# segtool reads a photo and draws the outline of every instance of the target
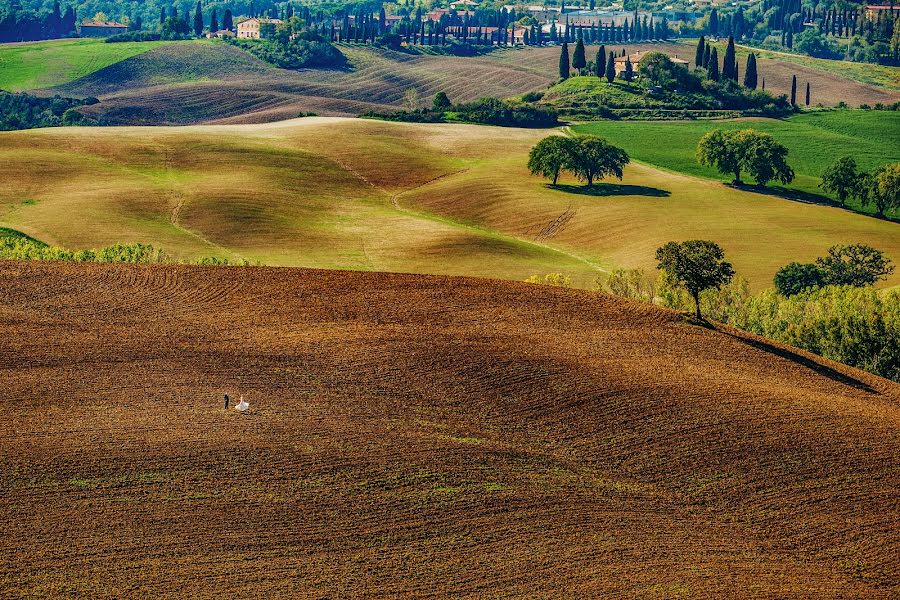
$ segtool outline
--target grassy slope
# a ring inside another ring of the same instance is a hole
[[[191,597],[353,597],[896,598],[900,588],[896,450],[900,440],[900,385],[736,333],[687,326],[675,313],[602,295],[493,281],[277,269],[24,264],[0,264],[0,322],[6,403],[0,427],[0,510],[4,514],[0,586],[13,597]],[[250,415],[221,409],[223,392],[250,400]]]
[[[165,43],[163,42],[129,42],[109,44],[100,39],[74,39],[31,43],[0,45],[0,89],[8,91],[19,91],[41,89],[57,86],[79,79],[108,66],[148,51]]]
[[[569,180],[562,189],[552,189],[525,169],[527,151],[548,132],[459,125],[428,126],[359,120],[308,119],[268,125],[173,128],[87,128],[5,133],[0,158],[0,224],[69,248],[94,247],[120,242],[151,242],[182,258],[212,255],[249,258],[269,264],[446,274],[462,274],[515,279],[553,271],[568,272],[579,286],[590,287],[603,270],[619,266],[654,268],[654,248],[669,240],[702,237],[721,242],[739,270],[757,288],[768,285],[774,272],[786,262],[813,258],[835,242],[866,241],[900,258],[898,225],[845,211],[731,189],[713,180],[697,179],[638,165],[629,166],[623,186],[599,185],[590,196]],[[900,283],[900,272],[889,283]]]
[[[789,149],[789,162],[796,172],[796,179],[788,188],[817,195],[825,193],[819,188],[821,172],[839,156],[852,155],[863,169],[869,169],[887,162],[900,161],[900,113],[876,111],[836,111],[798,115],[785,120],[762,119],[706,122],[651,122],[637,123],[615,122],[599,122],[575,126],[575,131],[601,135],[626,149],[633,158],[660,167],[695,176],[724,180],[731,180],[730,176],[720,174],[715,169],[698,165],[695,155],[697,143],[703,134],[716,128],[729,129],[751,128],[771,134]],[[850,206],[868,212],[873,211],[872,207],[862,208],[851,201]],[[894,216],[900,216],[895,210]]]

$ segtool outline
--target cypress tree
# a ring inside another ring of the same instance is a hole
[[[723,79],[728,79],[737,80],[736,63],[736,59],[734,41],[733,37],[729,36],[721,72]]]
[[[754,90],[757,88],[757,66],[755,54],[751,52],[748,56],[745,70],[744,81],[744,86],[749,89]]]
[[[719,81],[719,67],[717,49],[714,47],[711,52],[709,65],[708,66],[708,79],[715,81]]]
[[[160,10],[160,15],[159,22],[161,26],[165,21],[166,19],[166,9],[164,5]]]
[[[605,69],[606,61],[606,55],[605,46],[601,45],[599,48],[595,58],[595,74],[598,78],[602,78]]]
[[[704,69],[708,69],[711,55],[711,47],[708,43],[705,47],[702,65]]]
[[[195,35],[199,36],[202,34],[203,30],[204,23],[202,14],[202,10],[200,0],[197,0],[194,16],[194,23],[193,28]]]
[[[614,53],[615,52],[611,51],[608,56],[608,60],[606,66],[606,77],[609,84],[613,83],[615,76],[615,62]]]
[[[626,57],[625,68],[623,75],[624,79],[629,82],[633,80],[633,66],[629,59]]]
[[[211,15],[210,31],[215,32],[219,30],[219,26],[217,16],[217,12],[214,8]]]
[[[808,106],[810,105],[810,84],[811,83],[807,82],[806,87],[805,101],[805,105]]]
[[[695,55],[695,68],[699,68],[703,66],[703,63],[705,51],[705,39],[703,35],[701,35],[698,42]]]
[[[792,76],[791,92],[790,99],[790,103],[792,106],[796,106],[796,83],[797,85],[796,75]]]
[[[583,40],[580,36],[577,41],[573,55],[572,65],[578,72],[586,66],[586,60]]]
[[[717,10],[713,9],[710,14],[709,21],[709,30],[712,37],[717,37],[718,31],[718,27],[719,23]]]
[[[763,90],[767,89],[765,87],[765,78],[763,78],[762,81],[761,85],[761,89]]]
[[[562,45],[559,61],[559,77],[562,79],[568,79],[570,72],[570,62],[569,55],[568,44],[565,40]]]
[[[223,21],[222,25],[223,29],[228,30],[233,30],[234,26],[233,21],[233,17],[232,13],[230,9],[226,9],[223,16]]]

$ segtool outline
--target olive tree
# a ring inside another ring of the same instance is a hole
[[[682,287],[690,294],[694,301],[696,318],[703,321],[700,306],[700,292],[709,289],[717,289],[731,281],[734,275],[733,265],[724,260],[724,252],[715,242],[704,240],[689,240],[682,242],[669,242],[656,250],[656,256],[659,269],[663,271],[669,283]]]
[[[552,184],[556,185],[561,172],[570,166],[573,157],[577,151],[577,141],[572,138],[556,135],[541,140],[530,152],[529,156],[528,167],[532,174],[552,178]]]
[[[621,180],[623,176],[623,170],[630,160],[628,154],[622,149],[612,145],[605,139],[595,136],[582,136],[577,139],[577,147],[571,157],[569,165],[573,173],[579,180],[586,181],[588,186],[592,186],[595,179],[601,179],[608,176],[614,176]]]

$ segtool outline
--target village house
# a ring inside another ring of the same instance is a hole
[[[236,36],[233,31],[222,29],[214,32],[209,32],[206,34],[206,38],[211,39],[215,39],[232,38]]]
[[[893,19],[896,13],[900,13],[900,7],[897,7],[892,4],[890,5],[868,5],[865,7],[866,17],[871,20],[876,21],[878,20],[879,15],[884,14]]]
[[[129,27],[125,24],[116,22],[98,21],[84,21],[79,28],[79,35],[82,37],[108,37],[127,32]]]
[[[633,70],[636,74],[639,61],[650,52],[644,51],[638,51],[627,56],[619,56],[614,59],[615,69],[616,75],[618,76],[624,73],[626,69],[626,59],[631,62]],[[662,53],[667,55],[673,64],[687,68],[689,67],[689,61],[680,58],[676,55],[669,55],[666,53]],[[651,51],[655,52],[659,51]]]
[[[259,39],[264,36],[261,33],[261,25],[268,24],[277,25],[283,22],[279,19],[265,18],[260,18],[254,17],[237,23],[237,37],[243,39]]]

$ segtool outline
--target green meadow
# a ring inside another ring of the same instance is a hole
[[[824,202],[832,200],[819,186],[821,173],[840,156],[853,156],[861,167],[867,170],[882,164],[900,161],[900,113],[890,111],[836,110],[801,114],[785,119],[743,119],[722,121],[633,122],[621,121],[607,121],[576,125],[572,129],[578,133],[599,135],[624,148],[632,158],[661,168],[693,176],[729,181],[731,177],[698,164],[695,155],[697,143],[704,134],[718,128],[730,130],[750,128],[771,134],[789,149],[788,161],[796,173],[796,180],[783,188],[772,186],[775,191],[809,201]],[[862,207],[852,201],[847,204],[852,209],[867,213],[873,212],[872,207]],[[899,218],[900,213],[895,211],[888,216]]]

